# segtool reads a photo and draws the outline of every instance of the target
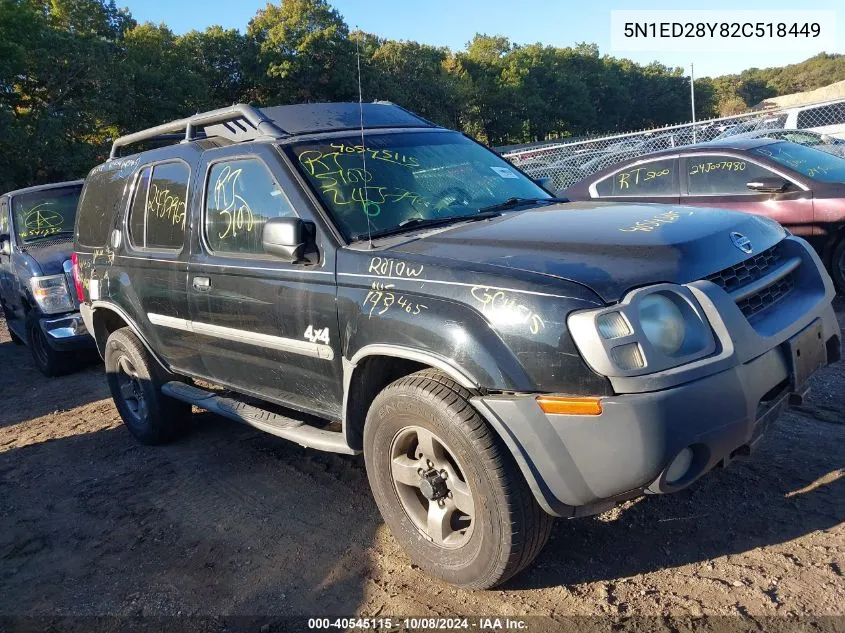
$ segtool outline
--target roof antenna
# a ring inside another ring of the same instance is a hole
[[[370,250],[373,248],[372,239],[372,232],[369,211],[368,191],[366,161],[366,149],[364,127],[363,105],[361,75],[360,54],[360,47],[359,42],[361,33],[360,29],[356,24],[356,47],[357,69],[357,75],[359,99],[360,130],[362,150],[361,154],[363,166],[363,171],[362,175],[364,199],[364,211],[367,221],[368,241]]]

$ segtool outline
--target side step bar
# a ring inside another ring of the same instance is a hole
[[[322,430],[298,420],[253,406],[231,397],[223,396],[179,381],[171,381],[162,386],[162,393],[168,396],[191,404],[208,411],[252,426],[273,435],[296,442],[305,447],[331,452],[347,454],[358,454],[355,450],[349,447],[342,432]]]

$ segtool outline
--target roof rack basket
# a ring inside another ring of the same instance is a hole
[[[119,148],[146,140],[160,138],[184,130],[184,142],[190,142],[199,138],[205,138],[197,133],[198,128],[242,120],[255,130],[250,136],[251,140],[258,140],[277,139],[287,135],[278,126],[259,109],[247,104],[236,104],[228,107],[201,113],[117,138],[113,141],[109,159],[115,158]]]

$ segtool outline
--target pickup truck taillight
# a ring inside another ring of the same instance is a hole
[[[82,281],[80,275],[78,260],[78,256],[76,252],[73,252],[71,256],[72,270],[72,274],[77,298],[80,304],[84,302],[84,293]]]

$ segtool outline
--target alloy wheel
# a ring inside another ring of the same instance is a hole
[[[413,523],[433,544],[446,549],[454,549],[464,546],[471,536],[475,522],[475,502],[462,468],[447,444],[432,431],[418,426],[408,426],[399,431],[393,439],[390,454],[391,473],[397,495],[404,510]]]
[[[144,394],[141,380],[135,367],[132,362],[127,356],[123,355],[118,359],[118,373],[117,377],[118,387],[122,398],[127,408],[134,419],[138,422],[142,422],[146,419],[148,410],[146,400]]]

